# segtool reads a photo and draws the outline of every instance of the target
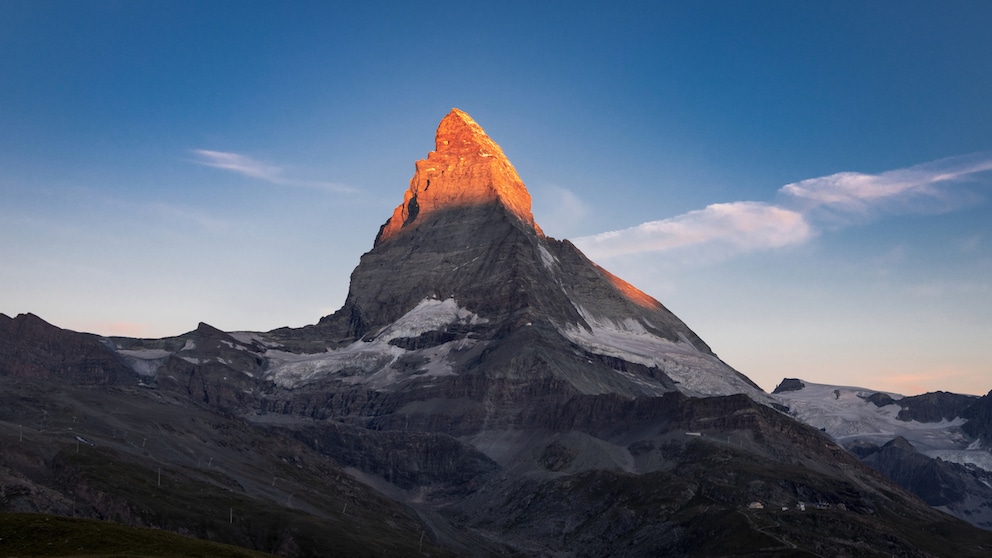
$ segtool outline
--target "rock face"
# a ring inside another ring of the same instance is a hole
[[[969,408],[962,412],[962,416],[968,419],[963,428],[968,434],[980,440],[986,448],[992,447],[992,390],[983,397],[977,399]]]
[[[863,461],[919,496],[930,505],[944,510],[985,529],[992,529],[992,473],[971,465],[964,465],[928,457],[920,453],[905,438],[897,437],[882,446],[871,449],[861,448],[858,453],[862,456]]]
[[[793,378],[786,378],[774,389],[772,393],[775,394],[783,393],[793,391],[798,391],[803,389],[805,385],[801,380]]]
[[[375,244],[391,239],[403,228],[416,226],[427,216],[440,209],[483,205],[499,202],[523,223],[539,232],[531,211],[531,198],[514,168],[499,147],[469,115],[454,108],[440,123],[436,133],[436,148],[424,159],[416,162],[416,170],[402,204],[395,209],[392,216],[381,228]]]
[[[0,313],[0,376],[43,378],[55,381],[64,381],[78,384],[109,385],[120,383],[135,383],[134,373],[121,360],[98,336],[61,329],[46,322],[33,314],[23,314],[13,318]]]
[[[977,398],[973,396],[938,391],[909,397],[904,397],[896,403],[902,408],[898,415],[899,419],[905,421],[932,422],[939,422],[943,420],[953,420],[957,417],[964,416],[966,410],[974,404]]]

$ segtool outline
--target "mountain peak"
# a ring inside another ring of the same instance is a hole
[[[498,202],[524,223],[543,236],[532,215],[530,194],[502,150],[467,113],[455,108],[440,121],[435,138],[435,148],[426,158],[416,162],[414,175],[402,203],[394,210],[393,214],[382,227],[376,240],[376,244],[390,239],[406,227],[414,226],[427,215],[438,210]]]

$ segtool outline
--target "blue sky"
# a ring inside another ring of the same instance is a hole
[[[149,337],[180,334],[204,321],[226,330],[261,330],[312,323],[342,305],[351,271],[409,184],[414,162],[432,149],[435,125],[453,106],[467,111],[503,148],[533,195],[535,217],[549,236],[573,239],[597,262],[658,298],[700,334],[722,358],[769,390],[785,376],[913,394],[934,389],[983,394],[992,388],[992,12],[985,2],[624,2],[620,6],[589,2],[294,2],[0,1],[0,313],[31,312],[69,329]]]

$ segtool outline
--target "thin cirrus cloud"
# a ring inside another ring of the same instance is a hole
[[[950,190],[949,185],[974,178],[979,174],[992,170],[992,154],[987,153],[949,158],[877,174],[843,172],[789,184],[779,189],[781,204],[747,201],[715,204],[671,218],[644,223],[630,228],[578,238],[574,242],[593,259],[640,253],[668,251],[688,247],[707,250],[722,255],[785,247],[804,243],[819,232],[818,221],[844,224],[882,212],[929,211],[944,211],[955,208],[956,201],[968,196]]]
[[[836,213],[863,214],[881,210],[898,211],[909,209],[915,200],[918,209],[940,210],[953,205],[947,186],[953,183],[971,178],[975,175],[992,169],[992,154],[974,154],[965,156],[952,157],[873,175],[853,172],[845,172],[805,180],[782,187],[779,192],[808,212],[824,206]]]
[[[312,188],[342,193],[350,193],[355,191],[353,188],[330,182],[311,181],[295,179],[284,176],[284,170],[279,166],[263,163],[242,154],[201,149],[191,151],[200,158],[194,162],[198,164],[229,171],[277,185],[291,186]]]
[[[623,230],[608,232],[576,239],[575,243],[589,256],[594,258],[654,251],[663,251],[703,244],[721,245],[730,251],[743,252],[764,248],[779,247],[805,242],[813,233],[812,228],[801,213],[773,205],[760,202],[734,202],[708,205],[705,209],[692,211],[673,218],[649,222]]]

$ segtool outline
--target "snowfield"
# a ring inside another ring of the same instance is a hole
[[[874,393],[885,393],[895,400],[904,398],[900,394],[880,392],[859,387],[818,384],[803,381],[805,387],[801,390],[785,392],[771,395],[781,403],[789,407],[792,415],[811,426],[823,430],[845,447],[858,440],[863,440],[880,446],[899,436],[906,438],[916,449],[927,456],[963,464],[971,463],[992,472],[992,454],[979,448],[959,427],[965,423],[965,419],[946,420],[929,423],[899,420],[897,416],[901,408],[897,403],[879,407],[866,399]]]
[[[558,329],[570,341],[593,353],[617,358],[651,367],[657,367],[678,383],[679,390],[686,395],[700,397],[730,395],[743,393],[762,403],[773,402],[768,395],[752,386],[726,364],[714,356],[699,351],[685,338],[677,342],[661,338],[649,332],[640,321],[630,318],[619,321],[595,316],[579,305],[575,306],[589,326],[589,330],[573,323]],[[645,386],[664,391],[660,384],[648,378],[637,378],[638,383],[653,385]]]

